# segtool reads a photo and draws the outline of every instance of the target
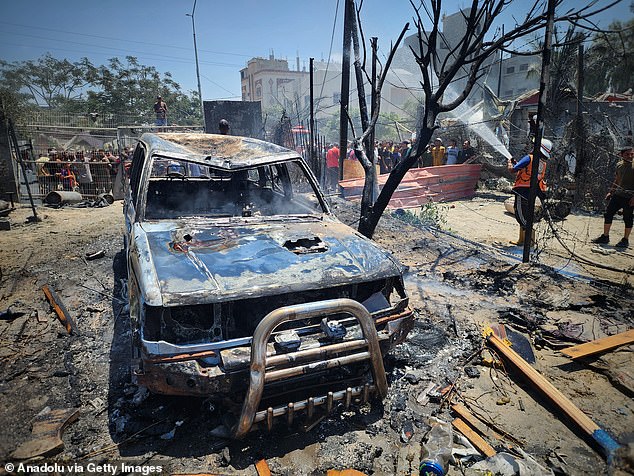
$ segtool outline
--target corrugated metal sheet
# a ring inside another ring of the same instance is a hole
[[[481,164],[463,164],[461,165],[450,165],[412,169],[408,171],[389,203],[388,208],[414,208],[429,202],[444,202],[473,196],[480,176]],[[352,179],[339,182],[343,190],[343,197],[350,200],[360,200],[365,179]],[[379,175],[378,181],[380,189],[385,183],[389,174]]]

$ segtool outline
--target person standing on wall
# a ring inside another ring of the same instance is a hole
[[[229,135],[230,126],[229,122],[225,119],[221,119],[219,122],[219,133],[222,135]]]
[[[516,173],[516,179],[513,187],[513,191],[515,195],[514,212],[516,220],[520,226],[518,241],[510,241],[515,245],[524,245],[526,225],[526,216],[529,214],[528,203],[532,170],[533,158],[533,154],[528,154],[517,162],[511,159],[508,160],[507,165],[508,170]],[[551,156],[553,144],[550,140],[542,138],[540,148],[540,156],[538,176],[538,185],[537,196],[540,200],[544,201],[547,188],[544,178],[546,169],[546,162]]]
[[[633,161],[634,155],[634,146],[630,145],[625,145],[620,152],[621,160],[617,163],[615,178],[606,196],[606,200],[609,200],[604,216],[604,230],[601,236],[592,240],[593,243],[602,244],[609,244],[609,234],[614,215],[620,210],[623,209],[624,231],[624,236],[614,247],[626,249],[629,245],[629,238],[632,228],[634,220],[634,165]]]
[[[163,101],[161,96],[159,95],[156,99],[154,106],[154,111],[156,115],[156,119],[155,126],[167,126],[167,111],[168,109],[166,103]]]

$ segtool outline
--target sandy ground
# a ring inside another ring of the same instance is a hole
[[[122,203],[99,209],[39,209],[43,221],[37,225],[24,223],[31,210],[22,207],[10,215],[12,230],[0,232],[0,309],[25,312],[20,318],[0,322],[0,426],[0,462],[12,462],[11,453],[30,438],[32,420],[44,408],[79,408],[79,420],[67,428],[63,436],[65,447],[53,460],[85,465],[89,462],[159,465],[171,473],[257,474],[253,463],[264,457],[275,475],[323,475],[330,469],[353,468],[370,475],[416,474],[421,442],[431,415],[450,421],[453,417],[447,403],[461,403],[511,437],[485,437],[499,451],[527,451],[542,465],[569,474],[602,474],[608,470],[597,448],[512,369],[494,369],[478,364],[478,351],[483,344],[481,329],[488,324],[505,322],[535,340],[536,368],[598,424],[623,444],[633,441],[634,409],[631,390],[632,346],[577,364],[558,352],[557,348],[627,330],[634,324],[631,274],[599,269],[573,261],[542,229],[538,229],[539,261],[556,269],[518,262],[518,249],[506,244],[517,233],[513,218],[504,213],[502,194],[484,194],[471,200],[445,205],[447,231],[411,226],[390,216],[383,218],[374,238],[409,268],[405,279],[417,322],[406,343],[398,347],[387,361],[390,389],[386,400],[349,411],[338,411],[306,433],[299,429],[276,428],[271,435],[257,431],[241,442],[224,441],[210,433],[219,423],[218,411],[200,400],[149,396],[131,384],[127,369],[129,330],[124,302],[125,268],[122,251]],[[556,225],[577,254],[617,269],[633,269],[632,249],[617,253],[607,246],[604,253],[595,252],[587,240],[601,232],[600,216],[572,216]],[[80,327],[80,335],[69,336],[55,317],[40,288],[46,283],[55,288]],[[442,389],[451,383],[453,390],[443,401],[422,399],[430,383]],[[335,211],[345,223],[355,223],[355,207],[336,201]],[[85,254],[105,250],[105,258],[86,262]],[[412,427],[413,438],[403,438],[403,429]],[[614,236],[621,232],[622,222],[614,222]],[[462,470],[453,465],[449,474],[462,474]]]

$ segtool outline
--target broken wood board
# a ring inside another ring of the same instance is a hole
[[[452,425],[461,433],[482,453],[486,456],[489,457],[496,455],[495,449],[488,444],[483,438],[472,429],[468,426],[466,422],[460,418],[457,418],[452,421]]]
[[[269,467],[265,459],[262,459],[255,463],[255,466],[258,476],[271,476],[271,472]]]
[[[576,406],[550,382],[513,350],[508,347],[496,335],[492,335],[487,338],[487,344],[491,345],[498,353],[509,361],[540,391],[556,406],[601,447],[608,461],[611,461],[616,451],[620,446],[606,431],[602,429],[591,419]]]
[[[69,334],[74,335],[79,335],[79,331],[73,318],[71,317],[62,300],[52,288],[45,284],[42,289],[46,297],[53,308],[59,319],[66,329]]]
[[[36,417],[33,423],[32,434],[32,438],[18,447],[12,454],[12,458],[22,460],[42,456],[51,456],[63,451],[64,445],[61,436],[66,427],[74,422],[78,419],[79,413],[79,409],[57,409]]]
[[[624,345],[634,343],[634,328],[620,334],[618,334],[571,347],[566,348],[561,350],[562,353],[574,359],[585,357],[608,351]]]
[[[451,408],[457,415],[482,435],[494,438],[498,440],[502,440],[502,435],[499,434],[478,419],[472,414],[471,414],[467,408],[460,404],[454,404]]]

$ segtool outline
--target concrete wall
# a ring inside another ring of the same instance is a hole
[[[230,134],[258,138],[262,138],[262,117],[260,101],[203,101],[205,117],[206,133],[219,133],[218,126],[220,120],[225,119],[230,123]]]

